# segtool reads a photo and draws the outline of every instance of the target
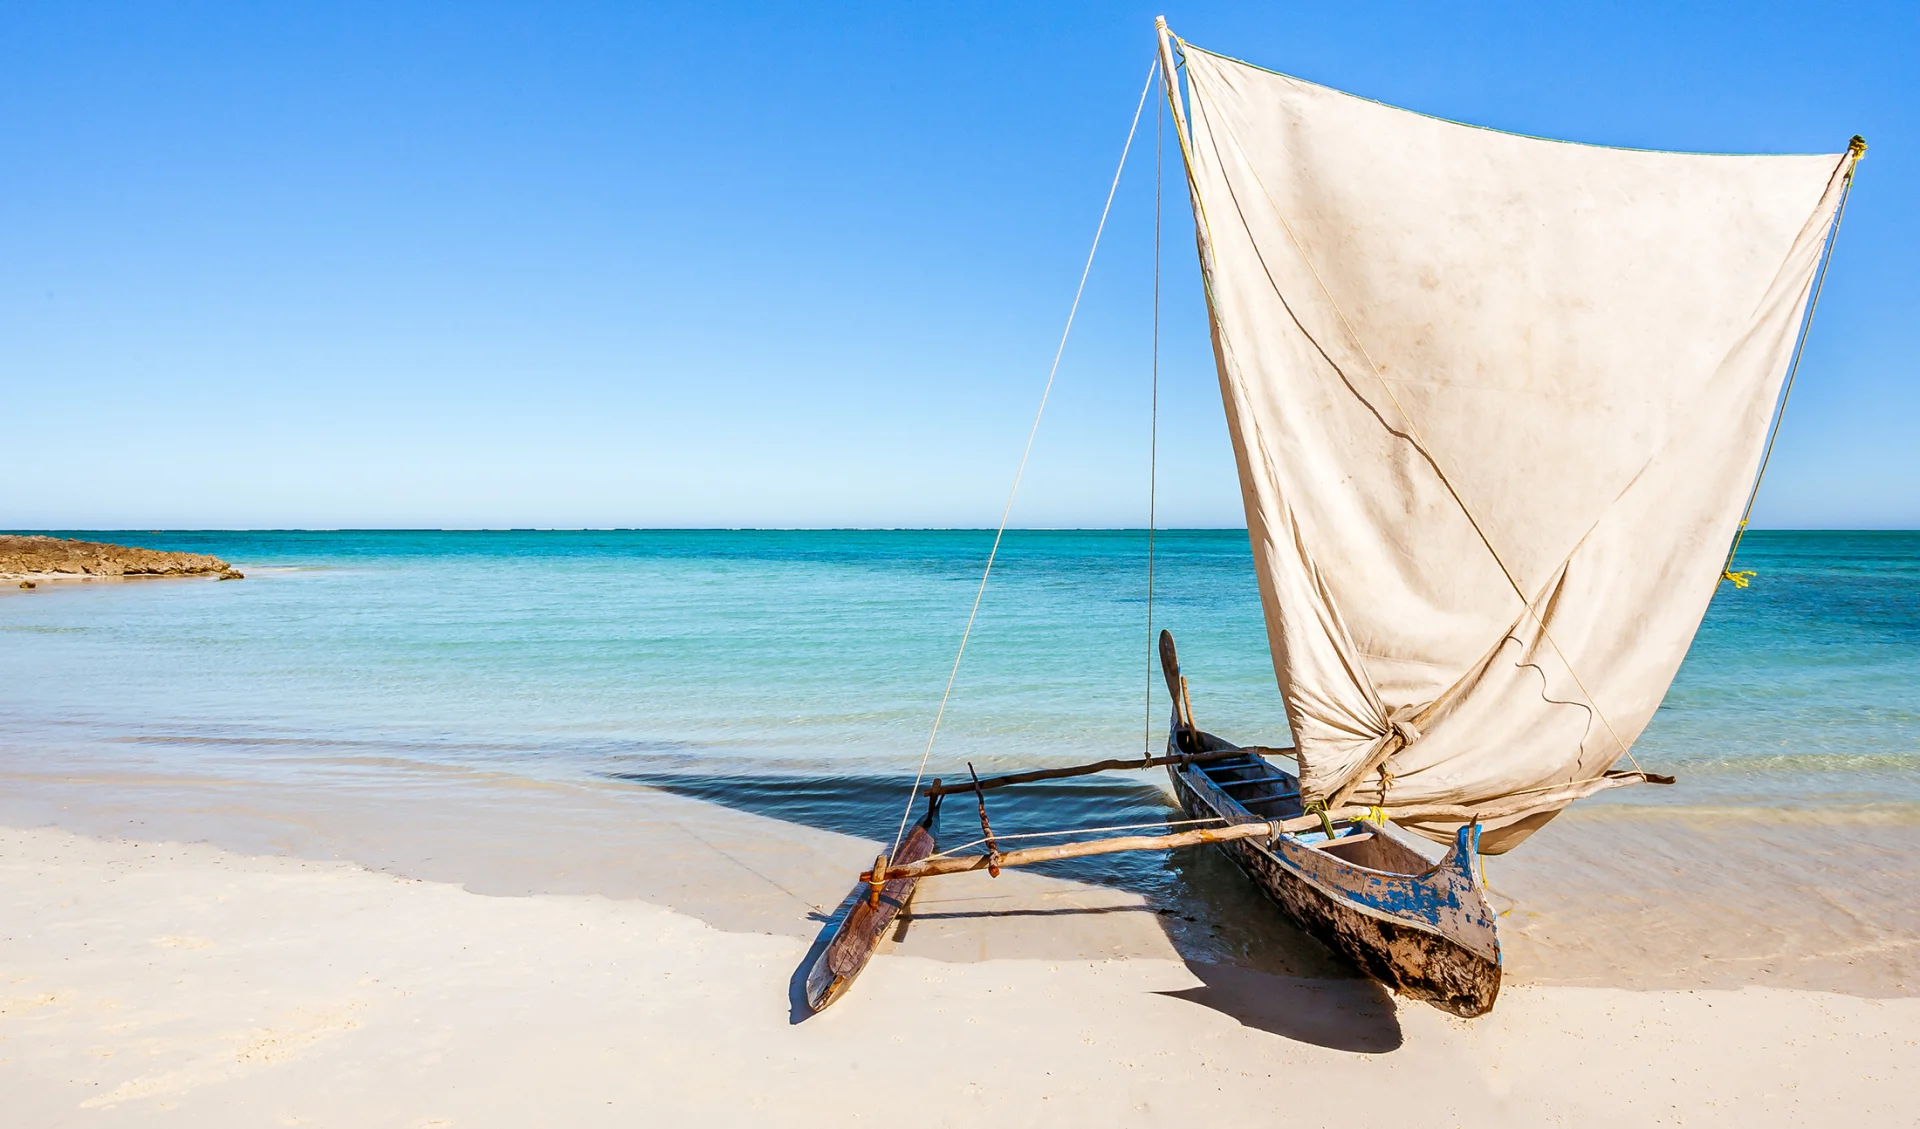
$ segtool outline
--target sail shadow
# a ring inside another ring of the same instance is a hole
[[[880,842],[891,841],[898,829],[905,800],[915,785],[910,777],[757,775],[630,771],[603,774],[607,779],[636,784],[786,822]],[[1152,824],[1179,817],[1159,774],[1116,775],[1034,784],[987,793],[995,829],[1002,833],[1122,824]],[[961,797],[964,804],[943,814],[943,843],[956,844],[979,837],[970,797]],[[916,819],[923,809],[924,800],[910,805]]]
[[[1353,1053],[1382,1054],[1398,1050],[1403,1041],[1394,999],[1382,985],[1369,979],[1326,980],[1279,976],[1237,966],[1188,961],[1188,970],[1203,983],[1195,988],[1157,993],[1219,1012],[1246,1026],[1295,1041]]]

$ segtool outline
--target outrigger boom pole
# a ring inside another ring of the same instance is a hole
[[[1154,836],[1128,836],[1090,840],[1000,853],[994,865],[1003,868],[1125,851],[1162,850],[1306,831],[1322,825],[1319,813],[1280,820],[1254,822]],[[1346,804],[1326,814],[1334,821],[1440,818],[1481,821],[1521,814],[1564,803],[1614,787],[1638,783],[1671,784],[1674,777],[1638,771],[1611,771],[1600,777],[1535,795],[1514,797],[1503,803],[1467,806],[1441,804],[1376,807]],[[861,873],[861,883],[969,872],[989,868],[988,855],[931,858],[907,866],[889,867],[877,880],[872,870]]]
[[[1257,822],[1156,836],[1130,836],[1092,840],[999,853],[997,861],[998,868],[1022,866],[1051,861],[1136,850],[1161,850],[1210,843],[1218,843],[1250,838],[1268,838],[1281,829],[1282,824],[1275,822]],[[909,865],[889,868],[878,880],[871,871],[861,873],[859,880],[864,883],[967,872],[989,868],[989,858],[986,854],[929,859]],[[1317,824],[1317,817],[1309,822]]]

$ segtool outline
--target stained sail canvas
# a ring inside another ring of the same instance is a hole
[[[1308,795],[1403,807],[1539,798],[1533,808],[1487,822],[1481,849],[1495,853],[1517,843],[1625,755],[1661,701],[1706,610],[1747,497],[1847,173],[1857,155],[1735,156],[1638,151],[1551,141],[1462,125],[1369,101],[1183,45],[1188,91],[1186,153],[1220,380],[1238,463],[1274,664]],[[1450,839],[1461,819],[1404,820],[1434,839]]]

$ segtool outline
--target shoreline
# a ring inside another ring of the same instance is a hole
[[[1245,972],[1215,979],[1168,958],[1001,958],[961,964],[897,954],[879,956],[852,996],[821,1015],[796,1024],[786,989],[807,944],[794,936],[728,932],[650,902],[577,895],[491,896],[342,863],[237,854],[204,844],[111,842],[44,828],[0,831],[0,896],[11,925],[0,941],[0,1084],[21,1123],[89,1122],[210,1126],[262,1124],[609,1125],[678,1115],[718,1124],[808,1123],[921,1108],[943,1123],[1094,1121],[1119,1125],[1174,1125],[1272,1107],[1313,1123],[1351,1117],[1356,1093],[1411,1126],[1663,1123],[1803,1124],[1837,1107],[1863,1123],[1904,1123],[1920,1115],[1920,1098],[1906,1082],[1920,1028],[1920,1003],[1771,988],[1638,992],[1606,988],[1513,986],[1492,1014],[1475,1022],[1368,994],[1366,981],[1316,981]]]
[[[92,748],[77,757],[0,747],[0,827],[55,827],[94,838],[205,844],[240,855],[351,863],[412,880],[451,883],[486,896],[593,896],[658,905],[727,932],[779,935],[813,943],[877,845],[862,837],[615,779],[531,777],[504,770],[378,758],[288,757],[267,765],[238,756],[183,764],[143,749]],[[1920,881],[1920,821],[1832,813],[1820,824],[1725,814],[1711,821],[1618,805],[1568,813],[1526,851],[1488,860],[1509,985],[1606,987],[1630,990],[1793,988],[1878,998],[1920,997],[1920,908],[1908,894]],[[1177,901],[1114,878],[1076,881],[1055,870],[959,875],[923,883],[895,948],[902,955],[954,963],[1002,959],[1150,958],[1330,981],[1352,980],[1357,974],[1298,933],[1215,851],[1194,849],[1168,861],[1191,872]],[[949,822],[945,838],[965,838],[962,824]]]
[[[233,570],[237,575],[230,577],[211,572],[165,573],[93,574],[66,572],[0,572],[0,584],[17,585],[22,581],[34,586],[44,583],[124,583],[158,581],[178,581],[191,580],[216,581],[245,578],[238,570]]]

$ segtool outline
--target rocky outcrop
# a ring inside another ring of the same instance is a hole
[[[224,561],[210,555],[166,551],[32,535],[24,536],[0,535],[0,576],[11,579],[75,577],[170,576],[216,575],[223,579],[241,579],[241,574]]]

